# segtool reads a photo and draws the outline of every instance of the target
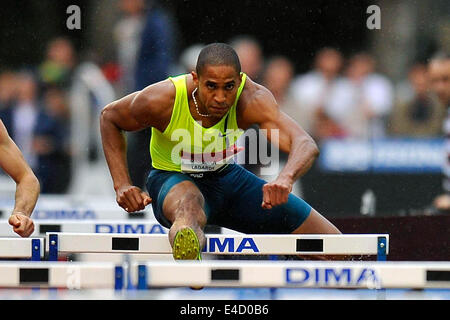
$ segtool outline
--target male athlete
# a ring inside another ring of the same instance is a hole
[[[2,121],[0,119],[0,167],[16,182],[15,205],[12,213],[8,220],[14,231],[22,237],[29,237],[34,231],[34,223],[30,217],[35,206],[40,192],[40,186],[38,180],[29,166],[26,162],[21,152],[9,135]]]
[[[319,154],[318,148],[310,136],[295,122],[280,110],[271,92],[242,73],[238,56],[230,46],[220,43],[213,43],[203,48],[199,55],[195,71],[159,82],[111,103],[104,108],[101,115],[101,130],[103,147],[113,182],[118,204],[128,212],[140,211],[151,202],[157,220],[169,229],[169,238],[174,258],[185,260],[199,259],[205,240],[203,229],[206,224],[217,225],[245,233],[264,233],[268,234],[301,233],[339,234],[339,230],[304,201],[290,193],[295,180],[307,172]],[[226,160],[241,150],[233,145],[239,135],[253,124],[257,124],[262,129],[267,129],[267,139],[289,154],[287,163],[275,181],[267,182],[250,173],[238,164]],[[140,130],[152,126],[152,137],[150,145],[152,168],[146,183],[149,194],[132,185],[128,173],[126,159],[126,143],[123,132]]]

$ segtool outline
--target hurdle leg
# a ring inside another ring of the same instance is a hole
[[[387,257],[386,256],[386,251],[387,241],[386,237],[378,237],[377,256],[377,260],[380,261],[386,261]]]
[[[271,300],[275,300],[275,297],[277,288],[273,287],[272,287],[268,290],[270,290],[270,296]],[[276,255],[270,255],[269,258],[271,261],[275,261],[278,260],[278,256]]]
[[[48,260],[51,261],[57,261],[58,259],[58,236],[55,234],[53,234],[49,236],[49,253]]]
[[[138,268],[138,282],[137,289],[140,290],[145,290],[147,287],[147,269],[146,265],[139,265]]]
[[[114,289],[117,290],[121,290],[123,289],[124,281],[124,271],[122,266],[116,266],[115,269],[115,285]]]
[[[41,244],[39,239],[32,239],[32,250],[31,261],[40,261],[41,259],[40,253],[41,249]],[[32,287],[32,292],[39,292],[41,288],[37,287]]]
[[[378,240],[377,247],[377,261],[385,261],[387,260],[386,249],[387,245],[387,241],[386,237],[378,237],[377,242]],[[377,288],[377,299],[380,300],[380,299],[385,300],[386,289],[382,288]]]
[[[32,246],[31,261],[40,261],[41,259],[41,254],[40,256],[41,248],[41,244],[39,239],[32,239]]]

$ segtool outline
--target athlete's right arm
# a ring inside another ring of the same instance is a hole
[[[128,212],[133,212],[142,210],[152,201],[148,194],[132,184],[129,174],[127,163],[125,131],[137,131],[149,127],[155,127],[161,130],[167,123],[167,117],[170,122],[170,114],[168,112],[171,103],[173,104],[174,89],[169,79],[165,80],[144,89],[128,95],[107,105],[101,112],[100,121],[100,126],[103,149],[105,156],[112,178],[118,204]]]

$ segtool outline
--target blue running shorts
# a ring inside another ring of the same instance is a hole
[[[203,177],[199,178],[184,173],[160,170],[152,168],[146,182],[146,186],[152,201],[152,205],[155,217],[161,225],[170,228],[171,224],[164,216],[162,209],[165,197],[173,186],[183,181],[188,180],[192,182],[199,188],[205,199],[205,210],[208,225],[214,225],[249,234],[284,234],[291,233],[301,225],[310,214],[311,206],[302,199],[290,193],[287,203],[266,210],[261,207],[263,196],[262,188],[267,182],[258,177],[238,164],[230,164],[219,172],[205,173]]]

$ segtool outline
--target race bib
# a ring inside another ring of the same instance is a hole
[[[222,151],[223,152],[201,153],[192,153],[181,151],[181,171],[185,173],[189,173],[212,172],[218,170],[229,163],[233,163],[234,157],[237,153],[241,152],[245,148],[234,145]]]

